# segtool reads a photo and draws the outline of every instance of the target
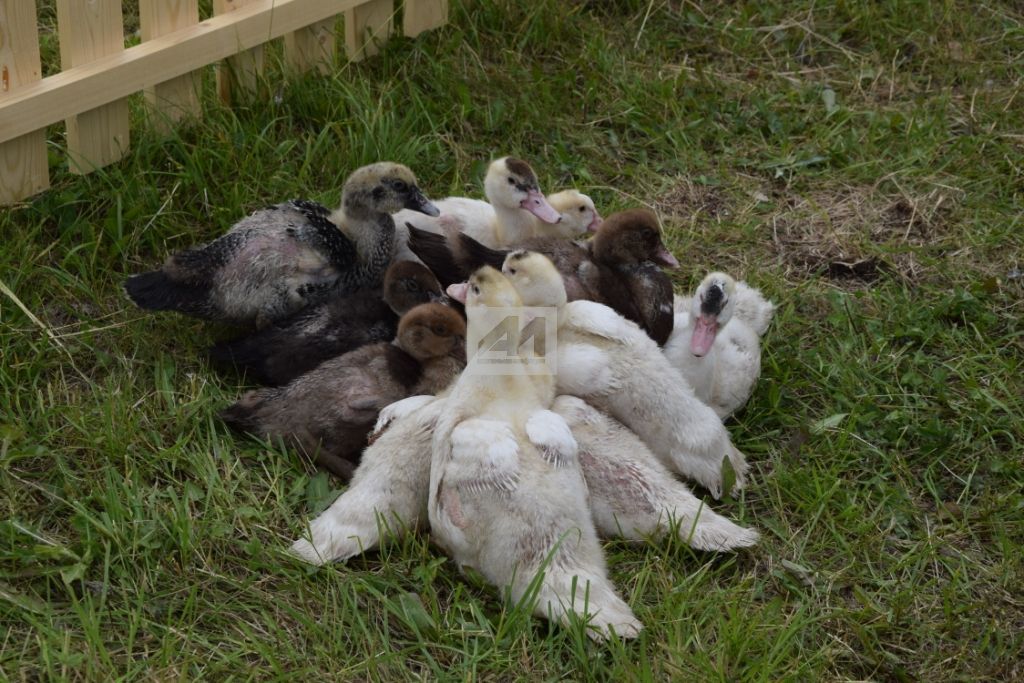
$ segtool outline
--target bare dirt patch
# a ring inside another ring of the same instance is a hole
[[[776,213],[767,217],[775,254],[787,269],[808,275],[824,276],[834,281],[854,285],[869,282],[889,271],[914,281],[922,277],[925,269],[921,257],[924,252],[938,253],[947,235],[946,222],[956,200],[952,193],[938,188],[922,195],[885,193],[871,186],[813,192],[803,195],[784,195],[779,198]]]
[[[716,186],[696,183],[686,178],[678,178],[668,190],[655,200],[654,209],[668,221],[676,222],[680,221],[689,222],[697,219],[702,216],[713,219],[725,218],[730,215],[727,199],[722,189]]]

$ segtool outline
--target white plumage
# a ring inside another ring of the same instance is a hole
[[[616,418],[634,431],[666,466],[708,488],[717,499],[722,495],[725,459],[731,464],[737,489],[745,486],[747,466],[744,456],[733,444],[720,419],[712,409],[698,399],[685,379],[668,361],[656,344],[644,331],[606,306],[588,301],[567,302],[561,276],[548,259],[540,254],[518,251],[509,255],[503,268],[527,305],[556,307],[559,311],[557,370],[559,392],[577,396]]]
[[[578,444],[578,455],[590,495],[590,508],[598,533],[605,537],[621,537],[634,540],[663,536],[675,528],[681,538],[693,548],[711,551],[726,551],[754,545],[758,538],[757,532],[741,527],[710,509],[666,469],[635,434],[619,422],[574,396],[562,395],[555,400],[553,410],[564,418]]]
[[[684,375],[700,399],[712,407],[720,417],[725,418],[744,405],[750,397],[761,370],[760,338],[767,329],[775,308],[759,291],[722,273],[711,273],[704,278],[691,299],[678,298],[675,303],[676,312],[673,331],[663,350],[672,365]]]
[[[586,488],[576,457],[576,443],[563,419],[548,410],[554,396],[554,379],[549,375],[527,375],[523,365],[506,366],[504,375],[488,375],[475,371],[474,359],[452,389],[434,435],[428,508],[433,536],[459,565],[474,568],[495,585],[509,588],[512,600],[519,601],[527,593],[534,578],[540,576],[534,613],[568,624],[571,614],[589,615],[590,636],[603,639],[612,629],[622,637],[634,637],[642,626],[608,580],[604,560],[588,508]],[[505,278],[492,268],[483,268],[472,276],[468,287],[448,289],[457,298],[464,295],[470,328],[480,324],[479,313],[486,305],[515,305],[518,298]],[[519,331],[513,322],[505,332],[512,343],[518,343]]]

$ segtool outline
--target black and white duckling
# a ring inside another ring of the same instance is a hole
[[[390,214],[405,207],[435,217],[439,210],[419,191],[414,174],[402,164],[382,162],[357,169],[344,184],[341,208],[333,212],[321,205],[307,200],[295,200],[260,210],[236,223],[225,235],[207,244],[171,255],[161,269],[129,277],[125,283],[126,292],[139,307],[155,310],[172,310],[198,317],[236,324],[254,324],[261,327],[329,296],[348,293],[362,287],[378,287],[394,253],[395,226]]]
[[[570,301],[585,299],[605,304],[642,327],[659,345],[663,345],[671,334],[674,316],[672,282],[660,267],[677,268],[680,264],[664,245],[656,216],[647,209],[631,209],[612,214],[599,225],[593,239],[584,244],[562,239],[542,238],[524,241],[522,248],[541,253],[551,259],[561,274]],[[500,268],[510,250],[491,249],[464,234],[436,235],[410,228],[410,247],[435,274],[443,286],[464,278],[466,273],[482,265]]]
[[[761,374],[761,338],[768,329],[776,307],[757,290],[744,283],[737,283],[725,272],[711,272],[702,280],[692,298],[677,301],[675,328],[665,347],[665,355],[686,379],[699,399],[707,403],[724,419],[739,410],[750,397]]]
[[[433,537],[460,566],[474,568],[497,587],[508,588],[512,600],[517,602],[536,588],[535,614],[568,624],[574,615],[588,619],[588,634],[600,640],[613,631],[623,637],[636,637],[642,626],[607,578],[605,563],[588,508],[586,487],[576,457],[576,444],[564,420],[549,410],[554,397],[554,378],[549,374],[529,374],[524,363],[513,358],[497,373],[485,370],[479,354],[469,355],[467,369],[452,386],[433,436],[428,511]],[[518,295],[502,274],[486,266],[473,274],[468,283],[450,286],[447,293],[466,304],[469,338],[481,338],[495,325],[488,307],[521,305]],[[518,320],[508,315],[497,325],[510,348],[517,348],[520,335]]]
[[[578,444],[578,455],[590,496],[590,507],[598,533],[607,538],[619,537],[639,541],[676,531],[682,540],[695,549],[711,551],[728,551],[756,544],[758,533],[741,527],[710,509],[683,484],[679,482],[635,434],[621,423],[574,396],[562,395],[555,399],[552,409],[568,423]]]
[[[323,467],[347,481],[381,409],[389,404],[412,395],[436,393],[447,386],[464,367],[465,321],[451,308],[434,302],[417,306],[403,316],[394,342],[369,345],[328,360],[283,387],[260,389],[249,392],[220,415],[233,428],[264,438],[281,439],[297,447]]]
[[[761,337],[765,333],[774,313],[774,305],[758,291],[724,273],[714,271],[704,278],[691,299],[681,301],[676,310],[674,330],[664,349],[665,356],[686,378],[699,398],[712,407],[720,417],[725,418],[744,405],[750,397],[761,370]]]
[[[445,405],[445,397],[414,396],[387,406],[381,413],[373,434],[348,487],[328,508],[309,524],[305,536],[292,543],[291,552],[314,566],[344,560],[374,548],[382,541],[381,532],[385,529],[394,533],[423,529],[428,525],[427,503],[432,434]]]
[[[546,256],[534,252],[518,251],[507,256],[503,271],[516,288],[525,305],[558,308],[557,353],[558,392],[581,398],[628,426],[668,468],[702,484],[717,498],[721,497],[727,476],[723,464],[727,459],[734,473],[736,489],[745,486],[747,466],[744,456],[733,444],[721,420],[711,408],[699,400],[683,376],[670,363],[651,338],[636,325],[602,304],[582,300],[567,302],[562,276]]]
[[[557,224],[562,216],[549,202],[540,189],[537,175],[526,161],[510,157],[504,157],[491,162],[483,184],[487,201],[460,197],[449,197],[435,203],[442,214],[440,219],[429,219],[408,211],[399,211],[394,217],[398,230],[399,258],[410,258],[401,248],[407,237],[403,227],[408,222],[421,229],[437,233],[441,233],[444,225],[462,231],[484,244],[493,247],[511,246],[538,234],[540,226]]]
[[[210,357],[216,363],[236,368],[260,383],[273,386],[282,385],[311,370],[324,361],[365,345],[392,340],[397,331],[399,317],[417,305],[442,299],[441,287],[431,272],[421,264],[409,261],[397,261],[390,265],[385,275],[383,290],[366,288],[313,305],[259,330],[230,341],[218,343],[210,351]]]

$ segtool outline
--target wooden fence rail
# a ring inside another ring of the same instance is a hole
[[[394,0],[214,0],[214,17],[199,22],[197,0],[140,0],[141,45],[124,49],[121,0],[56,0],[62,71],[42,79],[35,0],[0,0],[0,205],[15,203],[49,187],[45,127],[65,120],[68,161],[71,171],[84,174],[116,161],[127,152],[130,140],[127,96],[144,90],[152,125],[161,131],[182,118],[202,116],[199,92],[201,68],[227,59],[230,67],[217,69],[217,93],[227,102],[233,89],[255,89],[263,64],[263,44],[283,36],[285,65],[295,74],[317,68],[326,73],[332,66],[336,47],[334,27],[340,14],[344,16],[346,54],[354,61],[376,53],[379,43],[393,32]],[[404,0],[403,33],[410,37],[447,22],[448,0]]]

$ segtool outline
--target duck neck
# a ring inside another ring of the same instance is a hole
[[[498,204],[494,205],[496,217],[495,233],[500,246],[516,245],[530,238],[535,236],[535,221],[533,216],[528,212],[518,207],[513,208]]]
[[[360,264],[358,277],[374,284],[382,282],[384,273],[393,258],[395,241],[395,223],[389,214],[376,211],[362,203],[353,201],[346,201],[343,207],[332,213],[331,220],[339,229],[356,247]]]

